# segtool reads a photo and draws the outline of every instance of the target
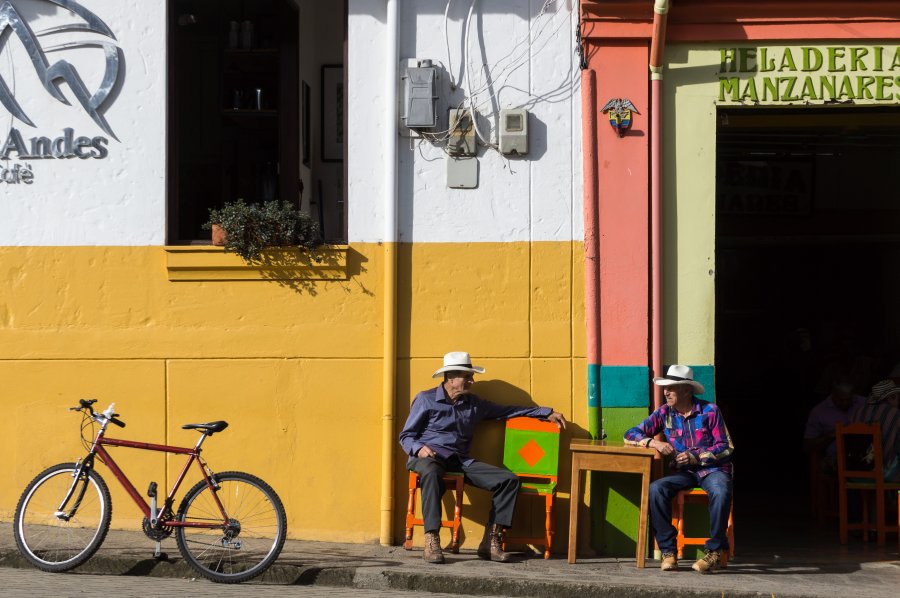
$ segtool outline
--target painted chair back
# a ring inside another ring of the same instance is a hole
[[[507,419],[505,434],[503,465],[518,476],[546,478],[555,482],[557,478],[560,437],[560,431],[556,424],[527,417]]]

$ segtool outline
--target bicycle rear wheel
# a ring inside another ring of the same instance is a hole
[[[109,528],[111,515],[111,502],[108,488],[102,478],[93,469],[87,474],[82,473],[77,481],[74,477],[78,466],[74,463],[62,463],[46,469],[29,483],[18,502],[14,518],[14,536],[21,554],[33,565],[39,569],[50,572],[67,571],[85,562],[96,552],[105,538]],[[74,484],[74,489],[70,499],[59,513],[60,505]]]
[[[216,528],[176,527],[176,538],[179,549],[186,561],[201,575],[216,582],[231,583],[246,581],[263,573],[275,560],[281,552],[286,536],[286,517],[283,505],[274,490],[260,478],[241,472],[225,472],[214,476],[218,486],[215,491],[202,481],[189,490],[179,508],[177,519],[188,524],[206,524],[220,522]],[[224,518],[215,498],[220,501],[225,512]]]

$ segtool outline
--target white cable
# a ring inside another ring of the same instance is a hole
[[[477,0],[472,0],[465,24],[464,51],[464,70],[466,78],[466,85],[470,91],[472,88],[468,54],[469,48],[469,37],[471,18],[472,14],[477,3]],[[470,118],[477,137],[484,145],[493,146],[489,141],[484,139],[478,127],[474,103],[474,96],[471,92],[467,93],[470,112]]]
[[[444,30],[448,64],[447,66],[447,70],[450,76],[450,82],[451,90],[456,89],[456,84],[453,73],[451,52],[449,43],[448,24],[448,15],[452,0],[447,0],[447,2],[444,13]]]

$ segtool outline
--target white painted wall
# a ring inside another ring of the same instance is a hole
[[[490,86],[477,96],[476,110],[495,126],[498,108],[527,108],[531,113],[528,157],[508,160],[491,149],[479,152],[479,187],[471,191],[446,188],[446,157],[441,149],[426,142],[403,140],[399,151],[400,239],[406,242],[564,241],[583,238],[581,151],[580,77],[573,45],[577,14],[569,0],[550,0],[542,14],[543,0],[493,0],[477,2],[469,36],[472,87]],[[351,241],[381,241],[384,174],[380,161],[384,126],[397,127],[396,122],[385,123],[383,57],[386,53],[384,0],[350,0],[349,31],[349,236]],[[444,33],[445,0],[401,1],[401,58],[432,59],[452,68],[455,80],[466,90],[461,72],[464,26],[471,2],[453,1],[448,15],[449,55]],[[459,90],[451,96],[452,104],[463,99]],[[480,67],[484,63],[493,76],[488,80]],[[496,139],[494,126],[482,133]]]
[[[35,175],[32,184],[0,184],[0,245],[163,245],[165,237],[165,138],[166,30],[165,1],[145,2],[114,0],[80,0],[80,4],[98,16],[112,31],[121,50],[120,87],[107,101],[105,116],[118,141],[107,135],[84,111],[65,84],[59,87],[71,105],[60,103],[43,88],[18,37],[9,37],[0,54],[0,74],[35,126],[19,121],[0,104],[0,143],[4,143],[10,128],[17,128],[26,139],[36,136],[59,137],[67,126],[73,128],[75,136],[109,137],[109,155],[102,159],[59,159],[19,160],[14,153],[9,160],[0,160],[0,169],[27,163]],[[74,65],[90,92],[97,90],[106,66],[102,50],[94,47],[46,53],[49,64],[64,58]],[[48,0],[12,0],[13,5],[35,33],[79,19]],[[66,41],[105,39],[95,34],[68,33],[37,38],[44,48]]]
[[[541,16],[542,0],[492,0],[478,2],[470,31],[471,65],[487,64],[494,76],[489,92],[478,94],[478,111],[494,123],[498,107],[527,107],[531,112],[530,156],[509,161],[493,151],[481,151],[478,189],[454,190],[446,188],[446,158],[441,149],[426,143],[400,144],[400,240],[422,242],[533,241],[582,239],[581,127],[579,77],[572,41],[576,18],[571,0],[551,0]],[[81,0],[81,5],[98,15],[114,32],[123,60],[121,85],[103,112],[118,140],[110,138],[107,158],[26,160],[35,175],[32,185],[0,183],[0,246],[33,245],[161,245],[165,243],[166,169],[166,24],[165,1]],[[383,118],[385,0],[350,0],[348,77],[349,233],[350,241],[379,241],[383,233],[382,126],[397,127]],[[0,73],[36,126],[20,122],[0,106],[0,138],[14,126],[26,139],[35,136],[59,137],[66,126],[75,129],[75,136],[106,136],[62,86],[72,105],[59,103],[42,88],[19,40],[10,38],[0,55]],[[448,22],[449,52],[443,38],[445,0],[401,0],[401,54],[405,57],[431,58],[452,66],[459,80],[465,17],[470,3],[452,1]],[[47,0],[11,0],[36,33],[74,18],[68,12]],[[50,63],[64,56],[73,63],[91,92],[96,89],[105,67],[100,49],[90,48],[48,53]],[[340,61],[340,46],[324,48],[317,42],[317,62]],[[332,164],[325,185],[340,190],[341,165]],[[315,65],[303,64],[300,69],[316,83]],[[318,118],[318,90],[315,84],[313,118]],[[315,192],[316,182],[308,181],[305,199]],[[0,161],[0,168],[9,168],[22,160]],[[473,83],[485,77],[473,70]],[[45,46],[52,42],[51,36],[39,38]],[[83,34],[66,34],[68,39],[83,38]],[[313,138],[314,156],[320,140]]]

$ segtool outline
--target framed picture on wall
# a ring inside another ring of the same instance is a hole
[[[301,124],[301,143],[302,161],[303,165],[309,167],[311,162],[311,145],[310,143],[311,133],[310,129],[311,125],[311,107],[310,103],[311,89],[309,85],[306,81],[302,81],[301,94]]]
[[[342,65],[323,65],[321,77],[322,81],[321,93],[322,153],[322,162],[339,162],[343,160],[344,135],[344,82]]]

